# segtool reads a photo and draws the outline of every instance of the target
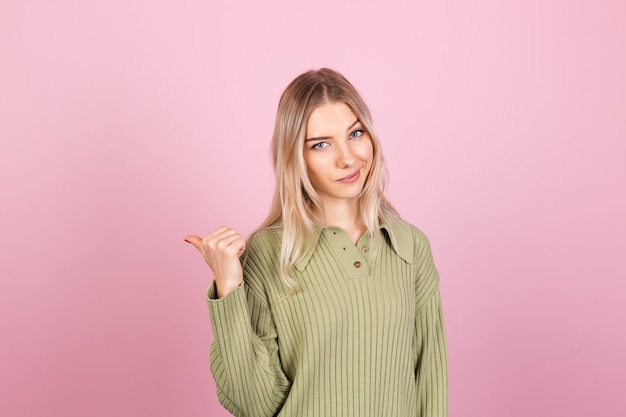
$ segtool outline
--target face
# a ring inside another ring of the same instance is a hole
[[[311,114],[307,122],[303,155],[306,163],[309,178],[313,186],[321,198],[324,205],[341,201],[355,201],[362,190],[372,165],[373,155],[373,147],[371,138],[353,112],[345,103],[331,102],[317,107]]]

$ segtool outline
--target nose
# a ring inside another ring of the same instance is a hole
[[[352,150],[347,144],[343,144],[343,145],[338,147],[337,165],[342,168],[350,167],[355,163],[356,159],[354,154]]]

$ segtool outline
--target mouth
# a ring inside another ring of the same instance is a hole
[[[356,170],[356,171],[348,175],[337,180],[338,182],[345,183],[352,183],[358,180],[360,176],[360,170]]]

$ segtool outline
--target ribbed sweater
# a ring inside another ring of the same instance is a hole
[[[336,227],[320,227],[315,247],[302,262],[297,264],[293,275],[302,288],[297,294],[285,297],[288,290],[280,277],[278,263],[281,240],[281,231],[258,232],[250,239],[244,261],[244,283],[221,299],[216,299],[215,283],[210,287],[207,294],[214,338],[211,348],[211,369],[217,385],[218,398],[224,407],[237,417],[283,416],[314,417],[348,416],[361,417],[447,417],[447,362],[442,312],[438,287],[439,277],[434,265],[428,240],[420,230],[397,218],[381,226],[382,239],[376,250],[370,250],[370,236],[366,233],[355,245],[344,230]]]

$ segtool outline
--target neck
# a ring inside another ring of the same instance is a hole
[[[315,212],[315,216],[322,225],[338,227],[344,229],[355,244],[365,232],[366,227],[361,216],[358,201],[350,201],[324,202],[323,206]]]

